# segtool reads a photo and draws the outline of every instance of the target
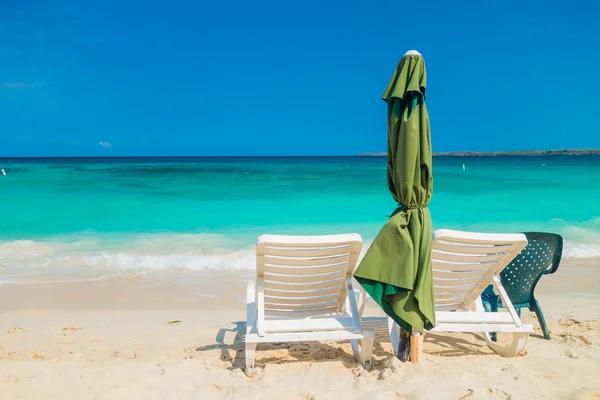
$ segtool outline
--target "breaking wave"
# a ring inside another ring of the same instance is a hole
[[[67,276],[73,274],[84,275],[84,280],[92,280],[123,273],[142,273],[150,271],[158,271],[163,273],[193,271],[197,272],[226,270],[248,276],[255,267],[255,250],[253,241],[235,240],[224,235],[204,234],[149,234],[123,238],[103,238],[91,236],[80,238],[73,236],[40,241],[23,240],[0,242],[0,282],[15,282],[24,277],[52,274]],[[571,226],[560,230],[565,239],[563,259],[576,259],[600,257],[600,232],[594,229]],[[365,240],[363,255],[370,244],[371,240]]]

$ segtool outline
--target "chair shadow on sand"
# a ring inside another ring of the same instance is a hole
[[[267,364],[282,364],[298,362],[328,361],[332,362],[341,361],[346,368],[355,368],[359,366],[351,352],[347,352],[342,348],[319,342],[289,342],[285,343],[272,343],[258,344],[256,365],[263,368]],[[246,326],[246,321],[234,321],[231,328],[220,328],[217,333],[214,344],[198,347],[193,350],[197,353],[219,349],[221,353],[221,360],[231,362],[231,366],[227,367],[228,370],[244,369],[245,365],[244,350],[244,337]],[[373,350],[373,356],[389,356],[389,351],[385,350],[377,340]],[[288,355],[273,357],[267,357],[266,351],[287,350]]]
[[[317,342],[291,342],[289,343],[270,343],[260,344],[257,350],[257,356],[256,365],[264,368],[265,364],[285,364],[289,363],[323,361],[328,362],[341,361],[346,368],[355,368],[360,366],[353,357],[350,349],[345,350],[340,347],[336,347],[329,344]],[[227,369],[232,371],[238,369],[243,370],[245,366],[244,347],[245,321],[233,321],[231,328],[220,328],[217,333],[214,344],[198,347],[194,349],[196,355],[203,352],[215,350],[220,350],[220,359],[231,364]],[[425,343],[432,345],[425,353],[435,356],[448,357],[459,357],[469,355],[490,355],[494,354],[485,344],[482,337],[477,334],[465,334],[473,338],[469,340],[459,337],[429,333],[425,337]],[[376,339],[373,351],[373,356],[379,359],[384,359],[392,355],[389,343],[385,349],[380,341]],[[287,355],[268,356],[268,351],[287,350]],[[380,363],[375,363],[374,369],[380,369]]]
[[[466,340],[462,338],[445,334],[440,334],[428,332],[425,336],[424,342],[425,344],[429,343],[435,346],[435,349],[428,349],[425,353],[437,356],[446,357],[463,357],[469,355],[495,355],[495,353],[487,347],[482,336],[475,333],[462,333],[463,336],[468,336],[473,338],[473,341]]]

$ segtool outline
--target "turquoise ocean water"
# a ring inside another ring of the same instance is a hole
[[[14,282],[50,274],[65,276],[73,273],[94,277],[123,272],[170,271],[243,270],[253,270],[253,244],[260,233],[309,234],[359,232],[368,246],[396,205],[386,187],[386,159],[382,157],[316,157],[311,158],[126,158],[0,159],[0,165],[8,174],[0,177],[0,282]],[[561,233],[566,239],[566,258],[600,257],[600,157],[554,157],[434,157],[434,192],[430,207],[435,229],[442,228],[496,232],[539,230]]]

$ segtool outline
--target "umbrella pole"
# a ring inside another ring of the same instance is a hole
[[[399,327],[399,336],[398,347],[396,356],[400,361],[405,362],[409,361],[410,357],[410,332],[407,331]]]
[[[422,334],[414,330],[410,337],[410,361],[413,363],[418,363],[422,361],[423,357],[423,345],[424,333]]]

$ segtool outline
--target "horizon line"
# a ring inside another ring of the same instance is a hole
[[[66,155],[58,156],[32,156],[28,155],[6,156],[0,155],[0,159],[21,159],[44,158],[308,158],[331,157],[383,157],[387,156],[387,152],[360,152],[360,153],[341,155],[237,155],[80,155],[70,156]],[[461,156],[474,155],[479,156],[512,154],[517,155],[526,155],[526,153],[534,153],[538,155],[545,152],[550,153],[549,155],[561,155],[556,153],[574,152],[572,153],[590,152],[596,155],[600,152],[600,148],[572,148],[570,149],[547,149],[525,150],[492,150],[488,151],[468,150],[440,151],[432,152],[432,157]]]
[[[359,153],[352,155],[240,155],[217,155],[213,156],[201,155],[179,155],[175,156],[165,155],[156,156],[152,155],[137,156],[123,155],[82,156],[0,156],[0,160],[23,159],[116,159],[131,158],[135,159],[162,158],[239,158],[336,158],[382,158],[388,156],[384,153]],[[564,155],[553,153],[555,152],[584,151],[595,151],[591,154],[581,154],[586,155],[597,156],[600,149],[574,149],[572,150],[555,150],[509,151],[491,151],[487,152],[469,151],[441,152],[434,152],[431,157],[465,157],[472,156],[487,157],[502,156],[502,153],[536,152],[554,152],[548,156]],[[527,154],[515,154],[512,156],[527,156]],[[545,154],[534,154],[540,156]]]

